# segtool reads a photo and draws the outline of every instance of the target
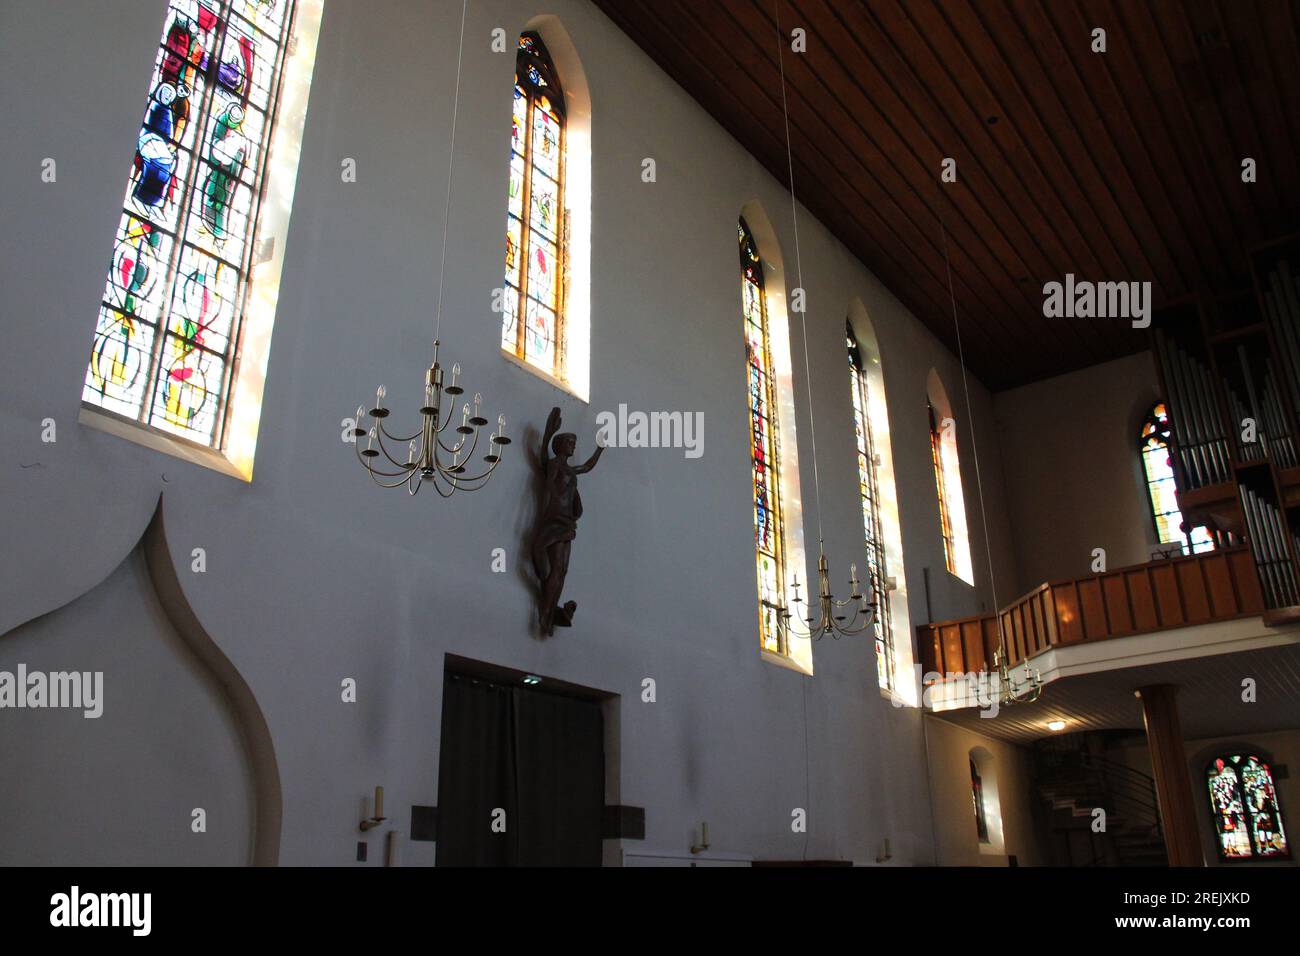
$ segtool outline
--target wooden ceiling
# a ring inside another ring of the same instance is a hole
[[[796,196],[955,352],[957,343],[945,269],[944,226],[966,361],[986,385],[1000,390],[1147,348],[1147,336],[1120,319],[1045,319],[1042,284],[1069,274],[1095,281],[1151,281],[1156,305],[1200,290],[1222,295],[1249,286],[1248,247],[1300,228],[1300,4],[1291,0],[774,0],[593,0],[783,183],[789,183],[777,50],[782,34]],[[791,53],[788,36],[796,26],[806,30],[806,53]],[[940,184],[941,161],[956,158],[958,182]],[[1244,157],[1257,160],[1257,183],[1241,182]],[[1092,30],[1106,29],[1106,53],[1092,53]]]

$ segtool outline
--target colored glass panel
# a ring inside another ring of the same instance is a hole
[[[779,441],[775,418],[776,398],[772,376],[772,364],[762,267],[756,246],[746,224],[741,219],[738,229],[739,250],[742,275],[742,312],[746,346],[747,390],[750,412],[750,439],[759,607],[760,647],[773,653],[789,654],[779,617],[785,606],[785,569],[779,469]]]
[[[171,0],[136,147],[82,397],[85,402],[205,445],[219,446],[239,337],[239,322],[251,264],[258,209],[293,4],[292,0]]]
[[[1184,547],[1195,553],[1214,550],[1214,542],[1205,525],[1184,531],[1185,523],[1175,495],[1177,490],[1169,445],[1171,429],[1165,405],[1161,402],[1154,405],[1143,422],[1139,440],[1139,445],[1152,515],[1158,537],[1161,543],[1184,542]]]
[[[951,522],[948,493],[944,473],[942,438],[940,427],[933,405],[928,405],[932,460],[935,477],[946,569],[951,573],[956,573],[955,552],[955,540]]]
[[[564,145],[564,121],[554,69],[544,45],[536,34],[523,34],[519,42],[513,98],[504,297],[502,305],[502,348],[552,376],[563,378],[562,326],[564,283],[563,153]]]
[[[1228,861],[1256,858],[1269,859],[1288,858],[1290,853],[1272,773],[1268,765],[1255,755],[1232,754],[1215,758],[1207,769],[1207,786],[1220,857]]]
[[[886,572],[885,549],[880,512],[880,498],[877,471],[877,457],[871,423],[871,397],[861,351],[850,329],[846,329],[846,340],[850,369],[855,428],[855,442],[867,559],[867,576],[864,585],[878,604],[871,628],[876,655],[879,686],[892,689],[894,678],[894,654],[888,591],[885,585]]]

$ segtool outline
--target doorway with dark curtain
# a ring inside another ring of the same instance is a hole
[[[604,801],[604,724],[600,703],[530,687],[511,686],[448,671],[444,683],[439,782],[439,815],[436,862],[440,866],[600,866],[602,853],[601,830]]]

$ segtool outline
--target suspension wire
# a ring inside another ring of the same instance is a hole
[[[996,577],[991,552],[991,536],[987,518],[981,472],[979,451],[976,437],[973,408],[971,402],[967,371],[955,297],[951,265],[948,249],[947,237],[942,214],[942,197],[935,209],[941,233],[941,246],[945,261],[945,266],[960,366],[974,461],[981,516],[993,607],[993,613],[997,623],[1002,663],[1006,663],[1007,652],[997,594]]]
[[[788,104],[783,58],[784,35],[781,29],[779,12],[780,0],[774,0],[774,14],[778,37],[778,60],[789,179],[798,289],[806,299],[806,291],[803,284],[801,255],[799,239],[797,206],[795,191]],[[810,367],[806,323],[806,301],[800,317],[810,421],[810,434],[819,543],[819,554],[824,551],[824,542],[820,496],[820,485],[812,397],[812,379]]]
[[[463,0],[456,74],[456,78],[450,139],[449,161],[444,212],[444,224],[438,290],[435,339],[440,339],[445,268],[448,240],[450,207],[452,192],[452,179],[454,167],[455,145],[465,28],[468,0]]]

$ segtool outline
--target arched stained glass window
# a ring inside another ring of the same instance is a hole
[[[956,573],[956,546],[952,523],[943,456],[943,440],[938,416],[932,402],[927,405],[928,413],[932,462],[936,483],[941,532],[944,547],[945,565],[949,572]]]
[[[977,829],[977,836],[980,843],[989,843],[990,841],[983,787],[983,783],[974,759],[969,759],[969,766],[971,778],[971,787],[974,813]]]
[[[1176,497],[1176,483],[1169,450],[1170,424],[1164,402],[1156,402],[1148,413],[1141,426],[1139,444],[1150,507],[1158,539],[1161,543],[1180,542],[1192,553],[1213,550],[1214,542],[1204,525],[1191,529],[1190,534],[1183,530],[1184,521]]]
[[[742,307],[745,335],[756,543],[761,647],[774,653],[789,655],[784,632],[778,625],[786,594],[783,514],[781,497],[780,448],[776,390],[762,262],[752,234],[742,217],[738,227],[739,250],[742,279]]]
[[[502,341],[503,350],[561,382],[566,378],[564,311],[568,220],[564,213],[566,128],[564,96],[552,61],[539,35],[530,31],[520,35],[516,65],[510,161]]]
[[[82,395],[83,402],[118,417],[218,450],[225,443],[231,394],[239,360],[250,274],[259,259],[255,245],[267,182],[268,157],[275,146],[284,68],[296,11],[294,0],[171,0],[158,52],[103,296]]]
[[[1207,784],[1220,857],[1224,860],[1261,859],[1282,859],[1291,856],[1272,774],[1266,762],[1253,755],[1231,754],[1215,758],[1207,768]]]
[[[875,646],[879,683],[882,688],[891,689],[894,675],[893,638],[891,631],[890,592],[886,585],[886,549],[881,511],[880,484],[877,471],[880,459],[875,444],[871,421],[871,397],[862,351],[851,327],[846,324],[846,339],[849,362],[854,413],[857,461],[867,555],[868,580],[877,608],[871,628]]]

